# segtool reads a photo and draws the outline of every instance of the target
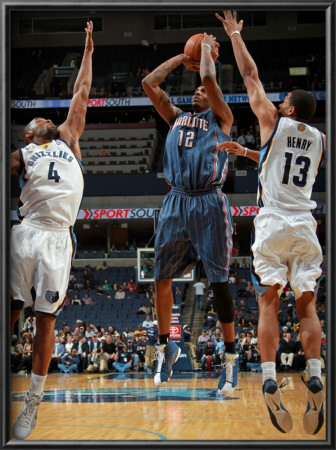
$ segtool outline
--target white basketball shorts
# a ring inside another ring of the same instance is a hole
[[[252,278],[257,294],[261,295],[266,292],[269,287],[278,283],[280,287],[277,294],[281,295],[283,289],[289,281],[296,298],[300,297],[303,292],[316,290],[317,279],[321,276],[322,251],[316,233],[316,221],[310,212],[287,212],[262,207],[254,220],[254,242],[251,248],[252,258],[252,264],[251,268]]]
[[[12,300],[24,300],[24,307],[35,305],[33,310],[54,315],[62,305],[68,287],[74,244],[69,228],[59,228],[33,223],[25,218],[21,224],[13,226],[11,233],[10,260],[10,286]],[[36,293],[36,299],[33,303],[31,290],[34,286]]]

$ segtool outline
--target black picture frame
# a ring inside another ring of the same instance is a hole
[[[272,448],[335,449],[335,384],[334,380],[335,368],[335,325],[336,316],[335,312],[334,285],[336,264],[335,231],[335,206],[336,201],[335,176],[335,125],[336,121],[335,108],[335,87],[336,83],[335,60],[336,47],[335,42],[335,21],[336,17],[335,0],[323,1],[294,0],[289,2],[277,1],[233,1],[229,2],[188,0],[177,2],[166,0],[161,2],[141,1],[73,1],[62,0],[47,3],[42,0],[21,0],[21,4],[14,0],[1,0],[1,49],[0,66],[2,81],[0,85],[1,103],[1,122],[0,135],[2,146],[2,158],[0,158],[1,182],[1,234],[0,243],[2,256],[0,265],[1,275],[1,340],[1,366],[0,370],[1,396],[1,429],[0,442],[1,448],[50,448],[77,449],[88,448],[116,448],[121,449],[132,448],[173,448],[178,449],[225,448]],[[154,441],[142,442],[130,441],[126,442],[94,441],[18,441],[10,440],[10,370],[10,359],[9,355],[10,339],[9,327],[10,319],[9,270],[8,264],[9,254],[10,217],[9,210],[10,181],[9,160],[10,112],[9,108],[10,94],[10,61],[11,53],[10,14],[18,8],[41,8],[73,8],[128,9],[143,8],[147,10],[169,9],[195,9],[220,11],[224,9],[264,9],[278,11],[282,9],[300,9],[305,10],[324,9],[326,13],[326,58],[327,62],[326,71],[327,98],[326,105],[327,151],[327,187],[326,191],[327,199],[327,299],[328,307],[327,322],[327,369],[326,412],[327,432],[326,441],[258,441],[254,442],[238,441],[215,441],[207,442],[169,441],[162,442]]]

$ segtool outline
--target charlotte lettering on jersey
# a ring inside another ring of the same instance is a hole
[[[208,131],[208,127],[209,123],[207,120],[201,119],[197,117],[189,116],[185,115],[187,116],[178,117],[174,123],[173,128],[177,126],[185,126],[189,128],[198,128],[203,130],[204,131]]]
[[[287,147],[292,148],[296,148],[308,151],[308,150],[312,143],[312,141],[309,141],[309,140],[291,136],[287,136]]]
[[[29,166],[33,166],[37,160],[43,157],[47,157],[58,158],[64,159],[70,162],[75,158],[70,154],[64,151],[60,150],[61,151],[57,151],[39,150],[41,151],[36,151],[29,159],[27,163]]]

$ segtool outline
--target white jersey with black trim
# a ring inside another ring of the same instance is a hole
[[[73,153],[67,144],[61,139],[55,139],[48,143],[39,145],[32,143],[23,148],[19,149],[21,161],[20,185],[21,191],[18,209],[20,219],[24,218],[44,224],[55,226],[68,227],[73,226],[77,217],[83,194],[84,184],[82,163]]]
[[[313,127],[286,117],[281,117],[277,122],[273,134],[267,143],[260,149],[258,189],[258,206],[263,207],[279,208],[283,210],[298,211],[304,211],[316,208],[316,202],[311,199],[312,189],[322,158],[324,149],[322,136],[319,130]]]

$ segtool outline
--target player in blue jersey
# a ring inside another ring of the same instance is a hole
[[[215,66],[212,56],[218,44],[215,37],[204,33],[201,50],[201,61],[197,67],[186,54],[180,54],[170,59],[159,66],[143,79],[143,88],[158,112],[170,126],[166,141],[164,157],[164,173],[171,190],[165,197],[158,223],[155,239],[155,303],[159,333],[159,341],[156,354],[157,359],[154,374],[154,382],[157,386],[168,381],[172,374],[172,365],[179,358],[180,348],[169,339],[173,298],[171,286],[173,278],[180,277],[192,269],[200,257],[214,294],[214,299],[225,342],[226,356],[218,386],[219,391],[224,395],[231,395],[237,385],[238,357],[235,351],[235,338],[233,301],[228,284],[228,272],[232,243],[232,221],[228,201],[222,190],[228,168],[228,155],[222,149],[222,143],[231,140],[230,134],[234,118],[217,83]],[[167,94],[159,86],[170,72],[183,63],[187,69],[199,69],[202,85],[195,90],[192,101],[193,114],[186,112],[172,104]]]
[[[82,198],[84,185],[79,139],[84,129],[87,105],[92,79],[93,23],[88,21],[86,31],[86,42],[82,61],[73,90],[73,95],[67,117],[64,123],[57,127],[49,120],[39,117],[32,120],[24,129],[25,147],[12,153],[11,158],[11,174],[20,177],[21,190],[19,210],[21,223],[14,226],[11,232],[11,245],[10,256],[11,274],[10,279],[12,316],[11,321],[12,333],[15,324],[24,306],[33,306],[36,317],[36,333],[33,344],[32,374],[29,388],[25,396],[23,407],[13,427],[13,438],[24,439],[35,429],[39,405],[43,397],[43,392],[54,344],[54,329],[57,313],[62,306],[68,285],[72,259],[75,249],[72,228],[76,219]],[[35,292],[34,300],[31,293],[33,287]]]
[[[243,25],[243,21],[237,22],[236,12],[224,11],[224,18],[216,14],[231,40],[236,61],[248,93],[250,105],[259,122],[260,127],[261,145],[260,153],[252,150],[245,149],[237,143],[226,145],[228,151],[248,157],[259,163],[258,203],[261,209],[254,221],[254,241],[251,249],[252,257],[251,272],[258,298],[259,312],[258,336],[261,349],[261,355],[263,379],[263,392],[273,425],[283,433],[289,432],[293,425],[292,418],[281,402],[281,393],[276,383],[276,371],[275,367],[276,351],[279,341],[279,325],[278,321],[279,297],[288,280],[295,294],[297,311],[300,322],[300,332],[301,340],[307,362],[308,376],[307,391],[307,406],[303,419],[304,430],[309,434],[316,434],[323,426],[323,386],[321,380],[321,327],[316,311],[316,296],[317,280],[321,274],[322,252],[316,233],[316,222],[311,213],[316,206],[315,202],[311,200],[312,189],[326,143],[326,136],[315,128],[307,124],[315,114],[316,100],[310,93],[302,90],[295,90],[288,93],[278,110],[267,97],[259,77],[256,65],[248,51],[240,33]]]

